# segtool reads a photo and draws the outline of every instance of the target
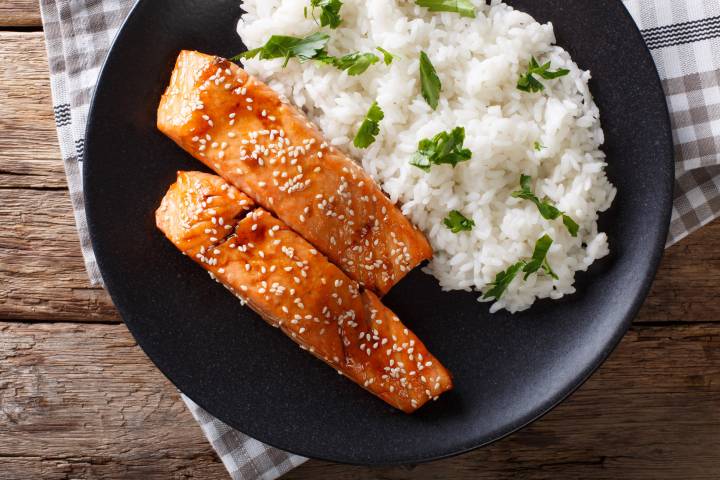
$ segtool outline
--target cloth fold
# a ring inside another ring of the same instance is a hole
[[[716,0],[622,0],[638,25],[654,58],[666,94],[672,122],[676,165],[675,195],[668,246],[720,216],[720,53],[720,3]],[[56,125],[82,250],[90,280],[95,285],[103,285],[90,242],[85,215],[82,182],[82,169],[85,128],[90,101],[102,65],[114,38],[135,0],[40,0],[40,4],[47,48]],[[267,446],[231,428],[210,415],[183,395],[183,399],[234,479],[275,479],[308,459]]]
[[[134,4],[134,0],[40,0],[40,5],[48,55],[54,111],[60,146],[83,254],[88,275],[93,285],[102,285],[102,278],[93,253],[86,222],[82,183],[84,136],[90,101],[103,63],[116,34]],[[181,395],[190,411],[234,480],[275,480],[308,459],[268,446],[231,428],[206,412],[188,398]]]

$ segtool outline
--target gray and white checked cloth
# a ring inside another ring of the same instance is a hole
[[[85,129],[90,101],[102,65],[114,37],[136,0],[40,0],[41,11],[48,53],[56,125],[82,250],[90,279],[94,285],[102,285],[102,279],[96,263],[88,233],[85,215],[82,182],[82,167]],[[233,429],[207,413],[183,394],[183,399],[233,479],[240,480],[274,480],[303,463],[308,459],[266,445]]]
[[[655,60],[665,91],[673,125],[676,167],[675,199],[668,246],[720,216],[720,2],[716,0],[622,0],[639,26]],[[135,0],[40,0],[49,60],[56,123],[78,230],[88,273],[94,284],[102,284],[87,232],[81,177],[85,128],[89,105],[100,69],[114,37]],[[307,460],[265,445],[223,424],[183,396],[193,415],[234,479],[275,479]]]

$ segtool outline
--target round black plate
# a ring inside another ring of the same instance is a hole
[[[117,39],[104,68],[89,118],[84,175],[87,215],[98,262],[110,294],[137,341],[168,378],[193,400],[228,424],[264,442],[303,455],[348,463],[387,464],[420,462],[458,453],[489,443],[540,417],[580,385],[603,361],[623,335],[647,293],[660,258],[668,228],[673,180],[671,136],[665,101],[654,65],[637,29],[619,0],[517,0],[509,3],[555,25],[559,41],[582,67],[593,70],[592,88],[601,110],[609,162],[608,174],[619,190],[613,209],[602,217],[602,226],[610,235],[612,256],[578,277],[578,293],[560,302],[541,302],[523,314],[489,314],[487,305],[476,302],[476,294],[442,292],[432,278],[416,271],[393,290],[385,302],[406,322],[454,374],[456,389],[414,415],[400,414],[316,360],[245,308],[191,261],[180,255],[154,226],[154,211],[179,169],[202,169],[200,165],[155,129],[155,111],[179,50],[185,48],[228,56],[245,49],[235,33],[240,0],[142,0],[138,4]]]

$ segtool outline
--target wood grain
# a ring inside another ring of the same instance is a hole
[[[66,191],[41,191],[8,188],[0,190],[0,221],[4,227],[0,229],[0,319],[52,320],[118,321],[119,317],[108,295],[103,289],[90,287],[84,265],[69,197]]]
[[[698,324],[679,327],[643,327],[632,330],[602,369],[570,399],[532,426],[490,447],[454,458],[417,467],[361,468],[312,461],[288,475],[287,479],[463,479],[628,478],[639,479],[676,478],[715,479],[720,468],[720,335],[720,324]],[[135,478],[154,479],[177,478],[226,478],[225,472],[171,386],[144,356],[122,325],[56,323],[36,324],[0,323],[0,452],[0,478]]]
[[[146,359],[122,325],[42,324],[31,325],[0,323],[0,423],[0,478],[208,478],[225,478],[227,474],[175,390]]]
[[[674,321],[720,321],[720,249],[717,244],[720,240],[720,218],[682,240],[666,250],[660,267],[650,293],[635,322]]]
[[[70,200],[66,188],[63,163],[60,156],[52,109],[46,56],[42,33],[0,32],[0,89],[0,128],[4,133],[0,138],[0,218],[4,228],[0,229],[0,318],[35,320],[54,319],[115,320],[119,318],[108,296],[103,290],[91,287],[87,279],[78,241]]]
[[[42,32],[0,32],[0,113],[0,129],[3,133],[0,137],[0,188],[65,188],[64,169],[60,155],[51,99],[47,59]]]
[[[40,16],[39,3],[37,0],[0,0],[0,28],[5,27],[35,27],[40,28],[42,24]]]

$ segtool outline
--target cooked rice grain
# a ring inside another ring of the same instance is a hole
[[[380,46],[397,56],[390,67],[378,62],[360,76],[352,76],[326,65],[293,61],[284,69],[281,60],[245,62],[247,71],[266,81],[302,109],[319,125],[330,142],[357,158],[410,219],[429,236],[436,255],[425,271],[434,275],[444,289],[486,291],[496,274],[520,259],[531,256],[536,240],[547,232],[555,241],[547,257],[560,280],[539,273],[523,281],[520,275],[490,310],[506,309],[512,312],[528,309],[537,298],[557,298],[574,293],[575,272],[582,271],[609,252],[606,234],[597,231],[598,213],[609,208],[616,191],[605,175],[605,155],[598,149],[604,141],[597,108],[587,85],[591,74],[578,68],[566,51],[556,45],[552,24],[538,24],[532,17],[501,2],[475,0],[478,18],[470,19],[451,13],[431,13],[408,0],[343,0],[341,28],[331,30],[330,55],[375,51]],[[238,32],[249,49],[260,46],[273,34],[304,36],[320,29],[311,16],[303,17],[310,0],[245,0]],[[434,166],[428,174],[408,163],[420,140],[461,125],[466,129],[465,146],[473,151],[473,158],[453,168],[447,165]],[[577,238],[570,236],[561,221],[545,221],[532,203],[510,197],[523,173],[533,176],[536,194],[551,200],[582,226]],[[571,74],[556,80],[541,80],[547,89],[540,93],[524,93],[515,87],[533,54],[542,63],[552,61],[552,69],[567,68]],[[420,95],[419,52],[427,52],[443,84],[439,107],[433,112]],[[386,112],[377,141],[366,150],[356,150],[351,142],[373,100]],[[443,225],[443,219],[454,208],[475,221],[475,229],[455,235]],[[535,141],[545,147],[536,152]]]

